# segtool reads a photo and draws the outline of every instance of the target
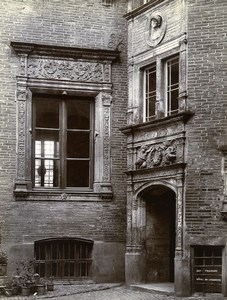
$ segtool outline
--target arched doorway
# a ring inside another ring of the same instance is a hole
[[[176,205],[176,196],[173,190],[165,186],[157,185],[145,190],[142,197],[146,204],[146,230],[145,237],[146,259],[146,282],[174,282],[174,261],[175,251]]]

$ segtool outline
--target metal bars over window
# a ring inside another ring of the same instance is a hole
[[[222,293],[222,248],[217,246],[195,246],[194,249],[193,273],[194,292],[213,293]]]
[[[33,151],[34,155],[33,170],[33,186],[37,188],[66,188],[70,187],[91,188],[92,182],[92,176],[93,138],[93,111],[92,99],[75,97],[42,95],[35,95],[33,99]]]
[[[51,240],[39,241],[35,242],[35,272],[39,274],[42,277],[48,278],[51,277],[62,279],[77,279],[90,278],[91,274],[92,254],[93,242],[89,241],[85,241],[70,239],[62,240]]]

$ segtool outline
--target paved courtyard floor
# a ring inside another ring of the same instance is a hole
[[[0,295],[0,299],[22,300],[23,299],[45,299],[68,300],[176,300],[220,300],[227,299],[221,295],[217,294],[212,294],[204,296],[198,295],[196,296],[183,298],[170,295],[163,295],[156,292],[152,292],[141,290],[134,290],[127,288],[122,284],[90,284],[84,285],[55,285],[55,288],[53,292],[49,292],[45,295],[39,296],[34,294],[27,297],[18,296],[8,297]]]

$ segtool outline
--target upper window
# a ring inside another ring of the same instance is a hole
[[[47,188],[63,188],[72,187],[91,188],[92,184],[92,165],[93,149],[92,145],[93,119],[92,99],[80,97],[56,96],[42,95],[35,95],[33,99],[33,165],[33,186]]]
[[[133,10],[131,9],[135,9],[151,1],[149,0],[128,0],[128,11]]]
[[[156,68],[156,63],[154,63],[148,67],[144,71],[144,104],[143,117],[144,123],[155,119],[159,116],[169,116],[178,113],[179,82],[179,55],[170,58],[166,60],[162,61],[160,70]],[[161,99],[157,99],[157,94],[161,95]]]
[[[170,59],[168,59],[165,63],[165,100],[166,114],[164,115],[170,115],[178,112],[178,106],[179,86],[179,58],[180,57],[176,56]]]
[[[145,69],[144,75],[145,77],[144,83],[145,81],[145,102],[144,107],[145,107],[144,111],[145,115],[145,121],[149,121],[155,118],[155,114],[156,114],[155,110],[156,96],[156,63]]]

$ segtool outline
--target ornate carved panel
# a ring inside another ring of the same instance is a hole
[[[176,162],[177,158],[177,144],[176,140],[168,140],[159,144],[146,144],[144,145],[140,148],[138,157],[135,163],[136,167],[141,169],[144,168],[150,168],[158,166],[163,166],[172,164]]]
[[[57,79],[62,80],[67,80],[87,82],[110,82],[110,66],[101,63],[89,62],[83,62],[63,60],[47,59],[38,59],[32,58],[34,59],[28,59],[28,77],[37,78]]]

